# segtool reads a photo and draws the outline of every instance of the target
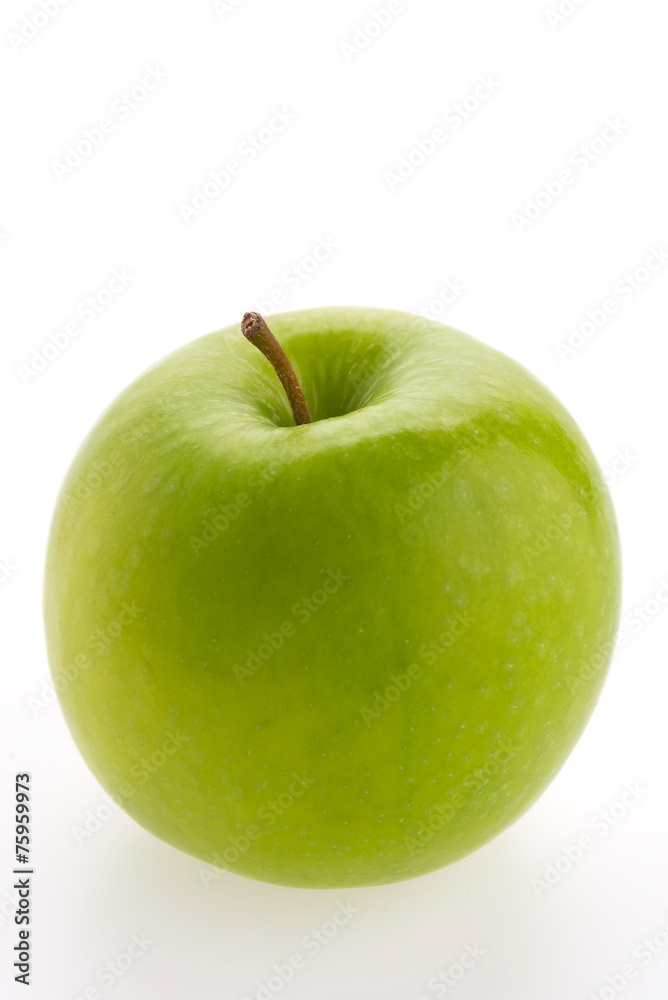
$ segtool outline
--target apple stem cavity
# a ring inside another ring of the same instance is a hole
[[[256,312],[247,312],[243,317],[241,324],[242,333],[264,356],[270,362],[281,382],[288,398],[293,414],[296,426],[311,423],[312,419],[304,393],[297,377],[286,355],[278,341],[272,333],[261,315]]]

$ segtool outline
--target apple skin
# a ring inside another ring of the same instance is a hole
[[[272,316],[269,323],[296,369],[315,422],[295,427],[281,386],[271,367],[234,326],[198,339],[159,362],[130,385],[104,413],[76,456],[58,497],[47,553],[44,602],[49,661],[65,717],[81,753],[102,785],[141,825],[172,845],[213,865],[268,882],[307,887],[338,887],[387,883],[427,873],[470,853],[516,820],[541,794],[572,751],[598,699],[614,644],[620,601],[620,553],[614,512],[600,469],[574,420],[547,389],[516,362],[458,331],[413,315],[376,309],[328,308]]]

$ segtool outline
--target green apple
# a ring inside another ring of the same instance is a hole
[[[313,421],[296,423],[277,373],[235,326],[198,339],[159,362],[129,386],[105,412],[77,454],[57,501],[48,549],[45,585],[46,635],[55,686],[75,742],[100,783],[146,830],[209,864],[258,879],[296,886],[340,887],[391,882],[432,871],[474,850],[515,821],[541,794],[574,747],[597,701],[613,649],[620,599],[620,555],[614,511],[600,469],[574,420],[543,385],[511,359],[450,327],[398,311],[331,307],[278,315],[270,322],[303,388]]]

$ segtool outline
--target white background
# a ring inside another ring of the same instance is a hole
[[[461,1000],[584,1000],[621,994],[632,1000],[668,998],[666,637],[668,592],[665,351],[668,262],[666,107],[668,18],[659,0],[583,0],[559,21],[547,15],[559,1],[407,0],[371,41],[364,26],[384,2],[269,0],[183,0],[71,0],[35,31],[25,20],[40,11],[37,1],[4,0],[2,7],[0,250],[3,432],[0,612],[2,616],[2,828],[0,832],[0,977],[2,995],[55,1000],[96,995],[111,1000],[253,999],[279,962],[300,951],[307,963],[278,994],[288,1000],[431,1000],[430,978],[452,966],[467,946],[485,953],[447,994]],[[576,417],[610,479],[625,551],[623,638],[593,720],[558,779],[520,822],[466,860],[426,877],[385,887],[340,892],[287,889],[223,873],[205,888],[198,862],[152,837],[119,811],[81,844],[74,834],[106,800],[76,750],[50,690],[41,621],[41,580],[47,529],[56,491],[76,448],[104,406],[144,368],[181,344],[237,320],[278,289],[284,310],[339,303],[425,310],[520,360],[555,392]],[[16,771],[31,771],[34,785],[34,983],[29,993],[12,982],[12,790]],[[277,107],[295,118],[189,223],[181,207],[272,118]],[[151,69],[167,76],[130,115],[112,111],[113,132],[66,175],[56,165]],[[358,911],[317,955],[304,949],[303,937],[329,920],[341,901]],[[90,324],[78,312],[81,301],[104,290],[115,268],[133,278]],[[438,126],[446,139],[400,183],[387,174]],[[153,942],[110,988],[96,978],[99,969],[122,958],[135,934]],[[586,834],[593,846],[541,891],[534,881]],[[337,245],[305,280],[285,277],[322,239]],[[43,347],[75,320],[79,332],[56,350]],[[610,298],[616,308],[600,326],[583,323]],[[650,962],[635,953],[645,938],[656,940]],[[542,190],[534,222],[517,220]],[[639,788],[631,805],[619,805],[628,782]],[[474,98],[481,77],[491,81],[488,100]],[[574,181],[561,191],[553,181],[567,168]],[[468,119],[450,110],[467,99]],[[636,975],[618,977],[629,962]]]

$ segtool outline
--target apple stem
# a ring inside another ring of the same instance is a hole
[[[273,367],[281,382],[288,398],[292,410],[296,425],[311,423],[312,419],[302,388],[292,367],[280,344],[270,330],[262,316],[256,312],[247,312],[243,317],[241,324],[242,333],[250,342],[256,346]]]

